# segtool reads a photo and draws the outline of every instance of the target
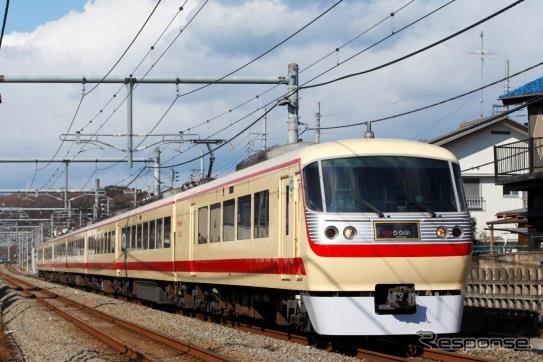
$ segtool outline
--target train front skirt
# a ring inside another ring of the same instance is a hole
[[[374,297],[326,296],[316,296],[302,293],[302,297],[314,329],[318,333],[324,335],[392,335],[415,334],[422,331],[431,332],[438,334],[455,333],[460,332],[463,307],[463,295],[425,296],[416,296],[416,313],[408,314],[376,314]]]

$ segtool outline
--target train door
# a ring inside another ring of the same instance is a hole
[[[279,243],[279,257],[289,259],[294,257],[294,246],[293,203],[293,194],[294,184],[290,176],[285,176],[280,179],[279,192],[279,224],[280,228]],[[281,277],[285,281],[290,279],[288,275],[282,274]]]
[[[196,217],[197,209],[195,204],[191,204],[190,209],[190,219],[189,232],[189,236],[188,255],[189,265],[193,265],[191,263],[194,259],[194,251],[195,243],[197,239],[196,235],[197,231],[196,222]],[[190,267],[190,275],[195,277],[196,273]]]

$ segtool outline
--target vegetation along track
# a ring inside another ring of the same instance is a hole
[[[0,276],[8,284],[21,290],[28,297],[32,297],[49,309],[116,350],[132,359],[140,361],[157,361],[165,359],[171,360],[210,361],[231,361],[231,359],[197,347],[190,344],[102,312],[93,308],[40,288],[25,280],[15,277],[4,265],[0,271]]]

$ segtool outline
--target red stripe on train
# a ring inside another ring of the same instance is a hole
[[[169,261],[151,261],[125,262],[119,261],[107,263],[67,263],[44,264],[38,265],[38,267],[54,267],[76,269],[74,268],[100,270],[131,270],[135,271],[178,272],[210,272],[264,274],[275,274],[306,275],[305,267],[301,258],[261,258],[259,259],[234,259],[212,260],[177,261],[173,262]]]
[[[442,244],[443,243],[430,243],[416,244],[412,243],[400,244],[352,245],[340,244],[342,245],[320,244],[315,243],[310,240],[309,243],[311,248],[318,256],[329,257],[424,257],[459,256],[465,256],[470,254],[472,247],[471,242],[458,242]]]

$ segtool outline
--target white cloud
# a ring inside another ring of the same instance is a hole
[[[543,26],[537,16],[539,9],[537,2],[526,2],[470,32],[408,60],[379,71],[325,87],[301,91],[301,121],[312,125],[317,101],[321,101],[325,125],[363,121],[420,106],[479,86],[480,58],[468,53],[479,49],[479,32],[484,29],[487,48],[497,54],[486,57],[484,78],[489,81],[502,77],[504,60],[510,58],[512,72],[539,61],[540,55],[533,41],[543,36]],[[153,0],[96,0],[88,2],[82,11],[69,13],[59,19],[40,25],[32,33],[8,33],[0,53],[0,74],[16,75],[102,76],[127,46],[155,4]],[[330,5],[310,1],[297,3],[275,0],[210,2],[149,75],[154,77],[220,76],[243,64],[285,37]],[[66,131],[81,96],[81,85],[2,85],[0,90],[4,102],[0,105],[0,118],[8,125],[2,134],[0,157],[50,157],[59,144],[58,136]],[[243,71],[238,75],[267,76],[286,75],[288,62],[298,62],[302,69],[400,7],[405,1],[346,1],[286,44]],[[434,15],[322,77],[323,80],[373,67],[426,45],[467,25],[506,5],[511,1],[478,1],[459,0]],[[268,86],[213,86],[195,94],[179,99],[155,132],[176,132],[190,128],[205,137],[227,126],[285,90],[282,86],[240,109],[196,129],[192,126],[231,108],[265,90]],[[377,136],[420,137],[429,138],[453,129],[464,120],[477,117],[479,112],[478,96],[461,107],[463,101],[405,118],[376,125]],[[372,31],[300,76],[302,82],[360,50],[439,5],[433,1],[414,2]],[[144,86],[135,91],[135,132],[147,132],[159,119],[177,92],[174,85]],[[167,0],[161,4],[140,37],[111,76],[127,77],[178,9],[179,1]],[[117,89],[119,85],[100,85],[84,102],[71,132],[84,127]],[[178,18],[136,75],[140,76],[161,53],[202,2],[190,0],[182,20]],[[217,170],[224,170],[242,156],[250,136],[242,136],[233,145],[223,148],[217,160]],[[278,108],[268,117],[270,137],[275,143],[286,142],[286,109]],[[20,174],[0,176],[0,182],[6,187],[21,187],[28,184],[34,167],[20,166]],[[123,133],[126,127],[126,108],[123,104],[101,132],[106,133]],[[111,104],[85,131],[93,133],[125,95],[124,88]],[[129,173],[126,167],[98,173],[105,184],[117,182]],[[324,133],[322,138],[329,139],[363,133],[361,128]],[[501,85],[485,91],[486,113],[502,90]],[[232,126],[215,137],[230,137],[251,121],[253,117]],[[86,151],[80,157],[120,157],[116,151]],[[79,168],[72,175],[75,182],[84,183],[93,170]],[[541,72],[535,71],[511,81],[514,87],[537,77]],[[55,168],[51,167],[38,175],[37,185],[44,183]],[[176,147],[170,146],[162,159],[169,159]],[[194,154],[186,154],[175,159],[183,162]],[[199,164],[195,163],[181,169],[186,173]],[[180,93],[197,86],[181,85]],[[304,139],[313,140],[313,132],[305,132]],[[151,151],[139,152],[138,157],[151,156]],[[126,140],[117,140],[116,144],[124,146]],[[59,156],[64,156],[66,145]],[[431,127],[439,119],[445,119]]]

